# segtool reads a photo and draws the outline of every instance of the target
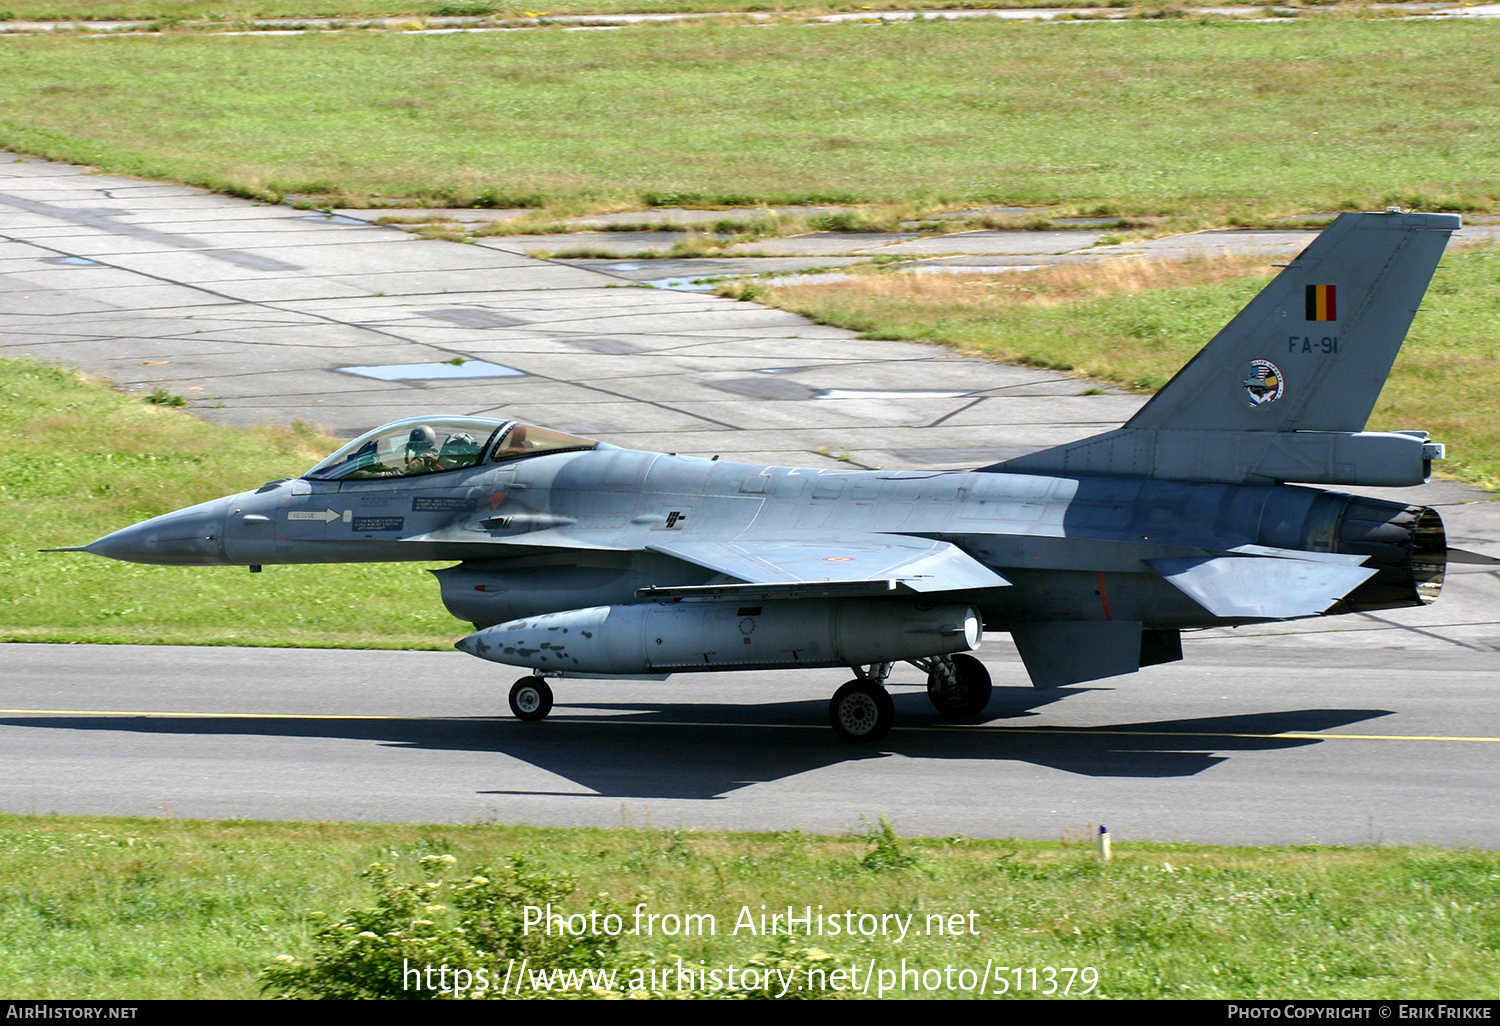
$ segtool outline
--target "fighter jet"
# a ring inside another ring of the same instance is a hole
[[[943,717],[975,718],[989,702],[992,681],[972,652],[986,630],[1010,633],[1034,686],[1049,688],[1106,678],[1182,658],[1182,631],[1423,605],[1437,597],[1448,561],[1500,562],[1449,548],[1437,511],[1308,485],[1407,486],[1423,483],[1444,450],[1422,431],[1365,432],[1366,423],[1458,216],[1393,211],[1341,215],[1122,428],[969,472],[849,471],[763,466],[628,449],[520,422],[436,414],[387,424],[355,439],[304,474],[129,526],[81,548],[99,556],[150,564],[221,565],[456,560],[436,573],[447,610],[476,628],[456,646],[483,659],[527,670],[510,691],[509,706],[521,720],[543,720],[553,705],[551,681],[576,677],[664,679],[669,673],[848,666],[854,675],[829,701],[829,723],[844,741],[875,743],[892,727],[895,710],[883,683],[898,661],[925,671],[930,702]]]

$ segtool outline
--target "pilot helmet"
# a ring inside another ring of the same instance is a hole
[[[410,433],[407,444],[408,451],[415,452],[426,452],[436,448],[437,440],[437,435],[432,427],[424,424],[413,428]]]

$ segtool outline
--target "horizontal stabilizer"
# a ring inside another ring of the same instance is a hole
[[[1227,549],[1213,552],[1214,556],[1222,555],[1272,557],[1345,566],[1361,566],[1370,558],[1368,554],[1341,552],[1322,552],[1248,544],[1244,544]]]
[[[1451,547],[1446,550],[1446,561],[1451,564],[1462,564],[1488,566],[1500,565],[1500,558]]]
[[[650,545],[649,549],[755,584],[857,583],[863,586],[892,579],[911,591],[923,593],[970,590],[1008,586],[1010,582],[950,543],[923,538],[858,532],[820,543],[799,539],[761,539],[737,541],[679,541]]]
[[[1377,573],[1377,569],[1297,559],[1245,556],[1204,559],[1150,559],[1145,562],[1170,583],[1215,616],[1226,618],[1289,619],[1321,614]]]

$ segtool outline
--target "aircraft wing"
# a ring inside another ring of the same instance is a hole
[[[1376,573],[1377,569],[1325,561],[1253,555],[1208,558],[1158,559],[1145,561],[1168,582],[1217,617],[1287,619],[1321,614]]]
[[[839,540],[815,543],[799,539],[738,539],[730,541],[687,541],[652,544],[649,549],[740,579],[746,584],[645,589],[643,597],[729,596],[752,597],[829,597],[887,592],[924,593],[959,591],[1007,586],[1012,583],[948,542],[906,536],[869,533],[843,536]]]

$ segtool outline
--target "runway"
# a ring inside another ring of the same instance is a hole
[[[894,686],[899,725],[883,743],[867,750],[839,742],[826,725],[826,699],[843,678],[836,670],[677,676],[664,683],[559,681],[557,710],[543,723],[516,722],[504,708],[509,674],[458,653],[6,645],[0,714],[0,806],[9,811],[232,818],[681,827],[842,832],[886,814],[906,835],[1045,838],[1078,837],[1102,822],[1121,843],[1141,839],[1232,843],[1391,843],[1500,847],[1492,790],[1500,770],[1500,709],[1494,687],[1500,652],[1433,642],[1397,628],[1371,628],[1359,636],[1204,638],[1190,645],[1188,661],[1093,685],[1041,692],[1025,684],[1019,662],[1003,641],[984,653],[999,686],[986,718],[964,726],[939,723],[919,687]],[[915,684],[920,677],[908,667],[893,679]]]
[[[0,808],[7,812],[284,819],[618,825],[839,832],[886,814],[904,834],[1056,838],[1106,823],[1121,844],[1133,839],[1227,843],[1422,843],[1500,848],[1494,793],[1500,757],[1500,578],[1471,567],[1454,571],[1435,606],[1185,637],[1185,661],[1058,692],[1030,688],[1008,640],[996,634],[980,650],[998,685],[986,717],[958,727],[937,722],[911,668],[896,671],[897,729],[871,749],[841,744],[827,727],[826,701],[847,674],[825,670],[680,676],[664,683],[564,681],[551,719],[530,725],[509,718],[504,697],[514,674],[458,653],[16,645],[0,647]],[[1140,406],[1136,395],[1084,395],[1080,380],[956,356],[910,343],[869,341],[780,312],[710,296],[637,288],[600,270],[541,261],[501,249],[416,239],[395,231],[35,161],[0,163],[0,352],[60,361],[132,387],[181,390],[200,416],[236,425],[306,418],[347,436],[386,420],[436,410],[517,417],[635,447],[795,465],[966,468],[1113,428]],[[1455,546],[1500,554],[1500,513],[1483,493],[1440,482],[1418,489],[1361,491],[1439,507]],[[484,380],[376,379],[350,373],[350,366],[442,365],[456,356],[502,364],[513,373]]]

